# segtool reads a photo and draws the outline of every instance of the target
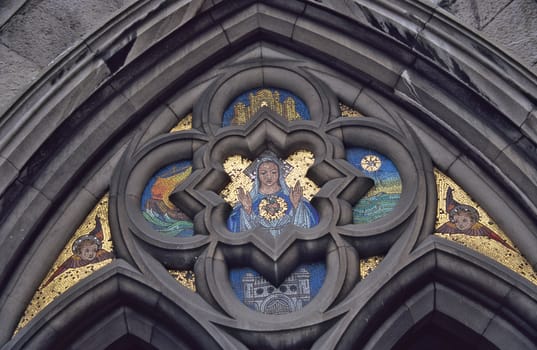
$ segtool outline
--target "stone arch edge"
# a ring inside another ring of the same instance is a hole
[[[56,79],[60,70],[55,69],[59,67],[67,68],[69,64],[80,58],[82,63],[90,65],[91,69],[96,68],[96,70],[89,73],[84,69],[77,69],[75,74],[81,74],[83,75],[87,73],[86,77],[101,77],[106,76],[107,67],[102,62],[97,64],[91,62],[83,58],[84,55],[79,48],[75,48],[73,51],[59,61],[58,65],[51,69],[50,74],[45,74],[44,78],[37,83],[38,89],[31,89],[18,101],[22,101],[6,114],[20,116],[26,113],[25,110],[27,111],[31,106],[43,97],[45,93],[42,89],[48,85],[44,81],[48,79],[50,80],[48,81]],[[3,163],[3,172],[5,171],[8,176],[6,177],[2,176],[2,179],[10,179],[7,181],[2,183],[2,190],[7,187],[12,185],[16,185],[20,186],[23,182],[19,180],[12,180],[19,174],[20,168],[19,170],[18,160],[4,157],[3,152],[1,157],[5,159]],[[107,93],[115,93],[113,84],[102,83],[106,80],[99,81],[100,78],[93,80],[93,83],[98,82],[94,85],[101,89],[98,93],[105,99],[109,96]],[[520,86],[524,85],[524,90],[530,87],[529,91],[533,85],[527,83],[527,81],[533,81],[534,77],[526,77],[520,69],[515,67],[514,70],[518,72],[517,75],[523,82],[520,84],[515,84]],[[45,215],[50,210],[54,208],[54,205],[51,205],[49,199],[45,197],[40,199],[48,204],[36,209],[39,213]],[[133,101],[124,100],[124,108],[130,113],[135,113],[132,111],[136,110],[136,106]],[[113,44],[114,48],[110,53],[112,55],[120,50],[126,43],[119,40]],[[530,108],[530,116],[521,127],[529,125],[531,121],[531,115],[535,116],[535,109],[533,105]],[[84,97],[80,97],[80,99],[75,101],[74,106],[84,100]],[[34,223],[34,225],[30,227],[30,230],[37,230],[37,223]],[[11,257],[10,262],[19,260],[18,257]],[[66,68],[65,73],[74,72],[71,70]],[[118,26],[113,29],[117,35]],[[31,186],[28,186],[27,191],[31,191],[32,190]],[[43,117],[43,115],[34,114],[37,117]],[[501,60],[509,60],[501,56]],[[29,206],[33,211],[36,207]],[[529,133],[527,128],[523,133]],[[42,218],[40,214],[40,218],[38,221],[41,222]],[[15,110],[15,114],[10,113]],[[3,235],[2,237],[3,241],[5,238]],[[11,244],[9,248],[14,247]],[[70,111],[65,114],[69,115]],[[24,161],[22,157],[20,161]],[[523,180],[521,184],[525,184]],[[39,192],[36,196],[40,196]],[[3,232],[7,236],[7,232]],[[513,65],[512,60],[510,65]],[[529,144],[534,144],[534,139],[533,142]],[[20,241],[19,244],[23,245]],[[417,47],[416,50],[420,50]],[[437,67],[440,67],[439,63]],[[70,76],[72,79],[74,76]],[[60,111],[63,108],[59,108]],[[72,117],[66,117],[71,119]],[[69,96],[65,97],[68,99]],[[71,105],[68,110],[72,107]],[[50,127],[53,128],[52,124]],[[49,110],[51,110],[48,106]]]
[[[31,348],[50,349],[73,347],[83,349],[104,348],[126,334],[132,335],[159,348],[177,348],[177,346],[186,346],[193,349],[201,348],[214,349],[222,347],[209,332],[207,325],[203,326],[192,317],[192,310],[188,311],[171,300],[122,260],[117,260],[100,270],[64,294],[39,314],[10,341],[4,345],[1,350],[8,350]],[[219,340],[224,343],[228,340]]]
[[[464,326],[469,330],[503,349],[524,348],[537,348],[537,319],[532,311],[537,307],[537,294],[529,281],[493,261],[457,244],[432,235],[426,240],[406,259],[407,261],[398,273],[386,282],[385,286],[364,305],[363,309],[351,311],[352,319],[331,340],[337,349],[363,348],[368,349],[388,349],[395,345],[411,329],[435,313],[448,317]],[[327,343],[320,343],[320,349]]]

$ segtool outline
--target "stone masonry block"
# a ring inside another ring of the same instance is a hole
[[[483,34],[494,41],[501,44],[516,57],[529,66],[534,65],[537,61],[537,37],[535,34],[537,31],[537,7],[534,0],[515,0],[495,17],[492,21],[483,28]]]
[[[0,111],[6,108],[13,99],[24,90],[24,89],[38,74],[40,70],[40,66],[31,60],[22,56],[15,51],[0,43],[0,75],[2,78],[2,84],[0,84]]]
[[[440,8],[450,13],[458,19],[462,23],[470,27],[480,30],[498,15],[511,0],[449,0],[447,1],[434,1],[439,3]]]

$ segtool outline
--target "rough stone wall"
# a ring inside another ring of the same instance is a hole
[[[455,16],[459,21],[478,32],[483,36],[502,47],[510,54],[518,59],[535,73],[537,73],[537,0],[433,0],[438,6]]]
[[[74,45],[78,44],[83,37],[97,29],[116,14],[123,8],[137,0],[1,0],[0,5],[0,114],[18,95],[57,57]]]
[[[27,86],[56,58],[123,9],[137,0],[1,0],[0,8],[0,115]],[[451,13],[463,23],[479,32],[485,37],[506,48],[507,52],[516,57],[537,74],[537,0],[423,0]]]

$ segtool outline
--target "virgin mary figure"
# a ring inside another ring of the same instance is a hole
[[[227,226],[231,232],[240,232],[254,229],[259,227],[267,229],[274,236],[279,235],[283,227],[290,224],[306,228],[312,227],[318,223],[318,214],[311,204],[303,196],[303,190],[299,181],[290,189],[286,183],[285,178],[292,168],[289,164],[282,162],[273,152],[265,152],[244,171],[254,182],[252,190],[248,193],[240,186],[237,192],[239,201],[228,218]]]

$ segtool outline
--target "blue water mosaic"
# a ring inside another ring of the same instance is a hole
[[[400,175],[394,163],[384,155],[376,151],[364,148],[355,147],[346,149],[346,159],[355,167],[367,176],[374,180],[374,187],[353,207],[353,223],[360,224],[372,222],[381,218],[391,213],[399,201],[402,191],[402,183]],[[369,157],[365,159],[379,160],[380,162],[373,162],[372,166],[368,168],[366,163],[366,169],[362,165],[362,161],[365,157]],[[376,168],[378,165],[378,169],[373,170],[372,168]]]
[[[184,213],[173,205],[168,199],[169,194],[183,181],[191,170],[191,161],[181,161],[164,167],[154,174],[147,184],[143,192],[141,202],[141,210],[144,217],[150,224],[153,229],[166,236],[175,237],[188,237],[194,235],[193,224],[192,220]]]

